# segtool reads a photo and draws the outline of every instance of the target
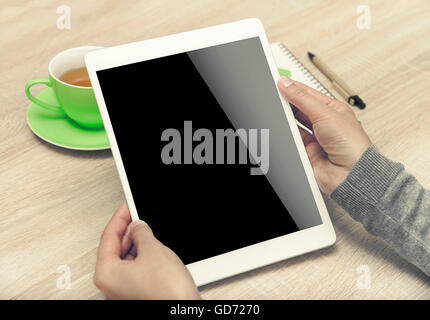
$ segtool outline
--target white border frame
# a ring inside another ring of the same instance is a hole
[[[90,78],[108,137],[131,214],[133,220],[139,219],[114,133],[108,114],[105,103],[97,76],[96,71],[161,57],[190,51],[255,37],[259,37],[273,77],[273,82],[275,87],[279,76],[261,21],[255,18],[230,23],[191,31],[138,42],[131,43],[94,51],[87,53],[85,57],[86,64]],[[292,133],[322,220],[322,224],[296,232],[186,265],[198,286],[277,262],[312,251],[333,245],[336,239],[335,233],[324,202],[316,181],[291,109],[288,104],[279,93],[286,117]]]

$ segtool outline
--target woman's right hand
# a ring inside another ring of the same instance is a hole
[[[278,80],[278,86],[284,97],[293,105],[293,109],[296,119],[312,131],[313,135],[299,127],[317,182],[322,192],[328,194],[336,188],[347,176],[349,172],[367,148],[372,144],[361,124],[357,119],[351,107],[339,101],[332,99],[321,93],[305,85],[283,76]]]

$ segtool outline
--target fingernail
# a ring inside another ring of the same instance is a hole
[[[134,220],[136,221],[132,221],[132,223],[130,225],[130,229],[134,228],[135,226],[143,224],[143,225],[147,225],[147,223],[141,220]]]
[[[293,84],[293,83],[288,77],[282,76],[280,78],[280,84],[281,82],[282,86],[287,87]]]

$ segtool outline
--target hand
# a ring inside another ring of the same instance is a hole
[[[357,119],[353,110],[347,105],[339,101],[334,100],[319,92],[305,85],[282,76],[277,84],[285,98],[292,104],[296,119],[313,132],[313,135],[300,127],[300,132],[318,184],[322,192],[328,194],[336,188],[347,176],[349,172],[364,152],[371,144],[370,139]]]
[[[109,298],[114,299],[201,299],[198,290],[188,270],[175,253],[155,238],[151,229],[146,223],[140,220],[131,222],[128,206],[125,202],[117,210],[106,227],[102,236],[99,247],[94,280],[95,285]]]

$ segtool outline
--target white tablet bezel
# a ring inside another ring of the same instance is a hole
[[[110,68],[213,46],[255,37],[259,37],[264,52],[273,77],[274,87],[279,76],[261,21],[255,18],[240,21],[142,41],[102,49],[90,52],[85,57],[85,61],[116,164],[133,221],[138,218],[137,212],[114,133],[96,73],[97,71]],[[293,114],[289,105],[280,94],[281,101],[302,162],[323,224],[296,232],[196,262],[187,265],[197,285],[199,286],[247,271],[332,245],[336,238],[324,201],[318,187]]]

